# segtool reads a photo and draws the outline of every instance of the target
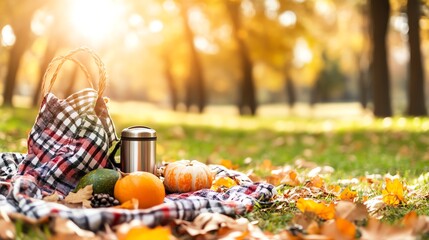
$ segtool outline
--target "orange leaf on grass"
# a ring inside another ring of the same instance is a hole
[[[260,166],[261,168],[265,170],[270,170],[270,172],[273,168],[273,167],[272,163],[270,159],[264,159],[261,165]]]
[[[339,195],[341,191],[341,187],[338,185],[330,185],[326,187],[328,188],[327,189],[328,193],[330,193],[336,196],[338,196]]]
[[[367,225],[364,227],[359,228],[362,235],[361,239],[378,239],[401,240],[407,240],[416,239],[416,237],[413,233],[413,229],[409,227],[402,227],[394,226],[384,223],[383,223],[378,220],[373,218],[369,218]]]
[[[368,218],[368,211],[365,205],[361,203],[356,203],[349,201],[338,201],[335,207],[336,213],[336,218],[341,218],[347,220],[351,222],[360,221]]]
[[[134,227],[130,229],[124,238],[119,238],[122,240],[144,240],[149,239],[166,240],[170,240],[171,238],[171,232],[169,228],[160,226],[153,228],[152,229],[145,226],[137,226],[139,227]]]
[[[270,176],[266,176],[265,179],[266,182],[275,186],[278,186],[281,182],[282,178],[283,180],[282,176],[278,175],[268,175]]]
[[[327,221],[325,224],[323,224],[321,233],[325,236],[331,237],[328,239],[332,239],[336,240],[337,239],[346,240],[350,239],[351,240],[356,238],[356,226],[351,222],[345,219],[341,218],[337,218],[334,220]]]
[[[237,164],[233,164],[231,160],[225,159],[221,159],[220,161],[220,165],[221,165],[229,169],[237,169],[238,167],[238,165]]]
[[[356,226],[351,222],[345,219],[341,218],[336,218],[338,219],[335,219],[337,229],[342,235],[347,237],[350,239],[354,239],[356,234]]]
[[[322,188],[324,184],[324,181],[322,177],[321,179],[321,177],[317,175],[317,176],[311,178],[311,179],[307,184],[309,187]]]
[[[429,232],[429,216],[425,216],[423,215],[419,216],[415,211],[412,211],[407,214],[404,217],[402,221],[405,227],[411,228],[413,229],[413,233],[416,234],[421,235],[421,234]]]
[[[301,184],[300,180],[298,179],[298,175],[296,171],[292,170],[291,170],[287,172],[287,173],[281,181],[281,183],[283,183],[287,185],[293,186],[297,186]]]
[[[339,197],[341,200],[345,200],[352,201],[357,197],[357,192],[352,190],[348,187],[344,189],[341,193]]]
[[[329,204],[319,203],[311,199],[299,198],[296,204],[296,207],[302,212],[310,212],[315,214],[319,217],[326,220],[333,219],[335,215],[335,205],[332,203]]]
[[[401,203],[405,203],[404,193],[406,189],[399,179],[395,178],[397,179],[392,180],[388,178],[386,178],[386,185],[385,189],[382,190],[383,202],[389,205],[394,206],[398,205]]]

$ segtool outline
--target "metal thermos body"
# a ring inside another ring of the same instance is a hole
[[[135,126],[124,129],[121,133],[121,149],[120,154],[121,170],[124,172],[146,171],[155,174],[156,168],[156,131],[148,127],[142,126]]]

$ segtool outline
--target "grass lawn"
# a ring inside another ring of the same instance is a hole
[[[396,118],[375,119],[367,115],[341,116],[341,110],[334,107],[328,111],[339,111],[338,116],[325,118],[314,116],[284,116],[270,115],[254,117],[241,117],[234,115],[223,114],[222,111],[213,111],[204,115],[179,113],[175,113],[165,110],[133,104],[112,103],[111,112],[119,136],[122,129],[134,125],[144,125],[154,128],[158,133],[157,148],[157,161],[173,161],[179,159],[194,159],[209,163],[219,163],[225,161],[237,166],[239,171],[247,172],[251,170],[262,179],[272,176],[272,170],[277,166],[290,166],[300,174],[306,174],[307,169],[299,166],[306,165],[331,166],[335,172],[323,176],[326,184],[338,184],[339,181],[365,177],[374,174],[399,174],[408,184],[415,183],[420,175],[427,184],[428,176],[422,177],[429,169],[429,118]],[[0,152],[16,151],[26,152],[26,138],[38,111],[25,109],[4,109],[0,110]],[[262,207],[247,215],[250,220],[257,220],[262,229],[275,232],[285,229],[297,210],[294,203],[278,202],[276,206]],[[427,200],[426,204],[411,201],[398,207],[387,207],[382,210],[384,221],[394,223],[414,208],[418,213],[429,215]],[[278,186],[279,194],[287,190],[288,186]],[[362,190],[359,194],[368,194],[368,190]],[[380,188],[371,190],[380,192]]]

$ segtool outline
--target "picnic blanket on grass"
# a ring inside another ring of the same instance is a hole
[[[29,187],[27,182],[21,179],[16,182],[10,183],[7,194],[5,190],[6,186],[2,186],[3,190],[0,196],[0,209],[8,213],[19,213],[31,218],[38,219],[49,217],[57,217],[69,219],[75,223],[81,228],[93,231],[97,231],[102,229],[107,225],[112,226],[130,221],[134,219],[140,220],[147,226],[155,226],[165,224],[174,219],[192,220],[201,213],[208,212],[219,213],[232,216],[239,214],[243,214],[252,210],[257,202],[269,202],[276,193],[274,186],[266,183],[253,183],[245,174],[231,170],[219,165],[210,165],[211,170],[215,173],[217,177],[230,177],[238,180],[241,184],[230,188],[224,192],[218,192],[207,189],[197,191],[189,193],[167,195],[163,204],[148,209],[140,210],[131,210],[111,208],[81,209],[70,208],[61,204],[41,200],[42,194],[40,190],[28,192]],[[16,165],[25,158],[25,154],[7,153],[0,153],[0,166],[2,177],[6,177],[3,169],[8,169],[8,174],[13,175],[17,173],[12,170],[17,169]]]

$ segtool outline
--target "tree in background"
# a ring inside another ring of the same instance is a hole
[[[369,53],[370,49],[370,37],[371,31],[370,29],[371,25],[369,19],[369,4],[366,2],[372,0],[365,0],[358,3],[356,7],[358,12],[361,16],[362,21],[361,22],[361,34],[365,37],[362,37],[362,50],[357,52],[356,56],[358,65],[358,81],[359,101],[363,109],[366,109],[369,101],[370,96],[369,87],[370,87],[369,76],[371,57]]]
[[[386,36],[390,13],[390,5],[389,0],[370,0],[370,15],[372,27],[372,68],[371,66],[373,97],[374,111],[374,115],[378,117],[385,117],[392,116],[390,93],[390,82],[388,70],[387,55]]]
[[[47,31],[34,31],[37,37],[25,57],[25,66],[19,70],[22,75],[24,90],[31,89],[39,90],[42,77],[47,64],[54,56],[59,43],[66,43],[58,37],[62,36],[70,42],[66,47],[89,45],[106,60],[112,81],[111,96],[120,100],[147,100],[162,103],[170,102],[174,109],[180,101],[189,107],[196,106],[200,112],[208,102],[207,94],[212,94],[211,104],[230,104],[236,101],[241,114],[255,114],[259,103],[274,103],[286,99],[291,107],[297,99],[306,101],[311,87],[320,92],[316,80],[324,76],[327,80],[336,71],[343,75],[335,75],[336,98],[332,98],[331,90],[324,88],[328,92],[327,99],[356,100],[362,95],[361,106],[366,107],[366,94],[369,84],[364,82],[368,69],[369,58],[366,53],[371,45],[364,32],[366,27],[374,33],[371,39],[379,45],[373,47],[373,56],[379,55],[372,66],[383,70],[386,75],[382,77],[379,70],[372,73],[375,116],[390,115],[392,110],[380,114],[380,109],[386,106],[390,109],[390,90],[386,64],[374,63],[386,57],[386,31],[390,6],[394,15],[399,12],[402,26],[405,13],[406,0],[390,1],[391,7],[387,2],[358,0],[351,1],[331,0],[310,1],[280,0],[240,0],[214,1],[180,0],[114,1],[103,1],[90,8],[91,3],[79,0],[64,0],[60,3],[68,2],[74,8],[62,7],[43,16],[55,18],[53,24],[59,24],[54,13],[63,17],[58,20],[72,21],[73,29],[62,26],[63,32]],[[97,13],[91,10],[87,17],[79,18],[82,9],[104,9],[104,4],[117,6],[119,16],[104,14],[116,20],[108,25],[108,34],[98,36],[97,41],[85,41],[98,34],[97,30],[81,41],[75,38],[85,37],[86,25],[93,25],[108,21],[95,21]],[[407,32],[400,31],[401,35],[390,34],[391,48],[402,48]],[[13,12],[22,12],[28,0],[1,1],[14,7]],[[391,71],[402,73],[392,77],[394,87],[404,82],[403,67]],[[0,16],[0,25],[10,24],[10,19],[3,20],[12,14],[3,8],[4,15]],[[410,80],[409,97],[416,97],[416,91],[410,89],[415,80]],[[33,23],[40,23],[39,15],[46,7],[44,2],[42,11],[38,11]],[[391,58],[400,66],[405,65],[396,59],[397,55],[392,54]],[[405,94],[403,89],[396,87],[394,93]],[[366,3],[374,11],[368,11],[361,7]],[[412,52],[410,68],[416,66]],[[329,62],[339,64],[334,68],[329,68]],[[412,29],[410,25],[410,51],[412,40]],[[370,19],[375,29],[364,21]],[[41,65],[39,79],[36,65]],[[51,24],[43,27],[60,29]],[[391,27],[397,29],[394,17]],[[425,88],[413,85],[419,92]],[[13,47],[7,47],[7,53],[11,53]],[[322,58],[322,52],[326,52],[326,59]],[[409,102],[410,108],[418,106]],[[3,60],[6,64],[7,58],[4,53]],[[34,102],[40,99],[36,93]],[[414,102],[425,104],[416,98]],[[422,31],[422,40],[427,33]],[[404,49],[402,57],[408,55]],[[63,45],[58,51],[66,50]],[[76,28],[78,21],[82,27]],[[423,29],[427,25],[421,23]],[[359,85],[362,89],[359,95]]]
[[[177,109],[179,100],[178,99],[178,92],[177,87],[175,83],[173,74],[171,70],[173,68],[171,59],[170,58],[167,53],[163,54],[164,64],[164,74],[167,82],[170,98],[170,102],[172,110],[176,111]]]
[[[250,52],[246,45],[245,38],[245,32],[242,25],[240,6],[241,1],[226,1],[226,6],[231,20],[233,32],[233,37],[237,44],[238,50],[238,55],[241,61],[241,73],[242,73],[239,90],[239,96],[238,105],[239,111],[241,115],[255,115],[257,108],[257,103],[255,85],[253,77],[253,63],[250,57],[249,52]]]
[[[199,58],[197,50],[194,44],[194,35],[190,26],[189,21],[188,14],[189,4],[187,0],[181,0],[180,3],[182,20],[184,25],[184,32],[189,49],[190,53],[190,75],[186,83],[186,97],[185,104],[189,110],[191,106],[195,104],[198,108],[198,112],[202,113],[206,105],[206,95],[205,84],[201,60]]]
[[[296,88],[294,83],[292,79],[287,75],[286,74],[285,81],[285,90],[287,98],[287,102],[290,108],[293,108],[296,102],[297,97],[296,94]]]
[[[44,1],[36,0],[22,0],[20,1],[9,1],[7,6],[5,14],[9,14],[10,18],[10,24],[13,28],[16,39],[15,44],[11,48],[9,54],[9,59],[5,81],[5,85],[3,95],[3,106],[14,106],[12,101],[16,86],[18,70],[20,66],[22,57],[33,40],[31,29],[31,22],[35,11],[42,6]]]
[[[418,0],[408,0],[407,5],[407,12],[409,29],[408,34],[408,39],[410,54],[409,70],[408,89],[408,106],[406,114],[413,116],[423,116],[427,115],[426,104],[425,106],[424,79],[421,51],[420,50],[420,32],[419,22],[421,14],[420,1]]]

